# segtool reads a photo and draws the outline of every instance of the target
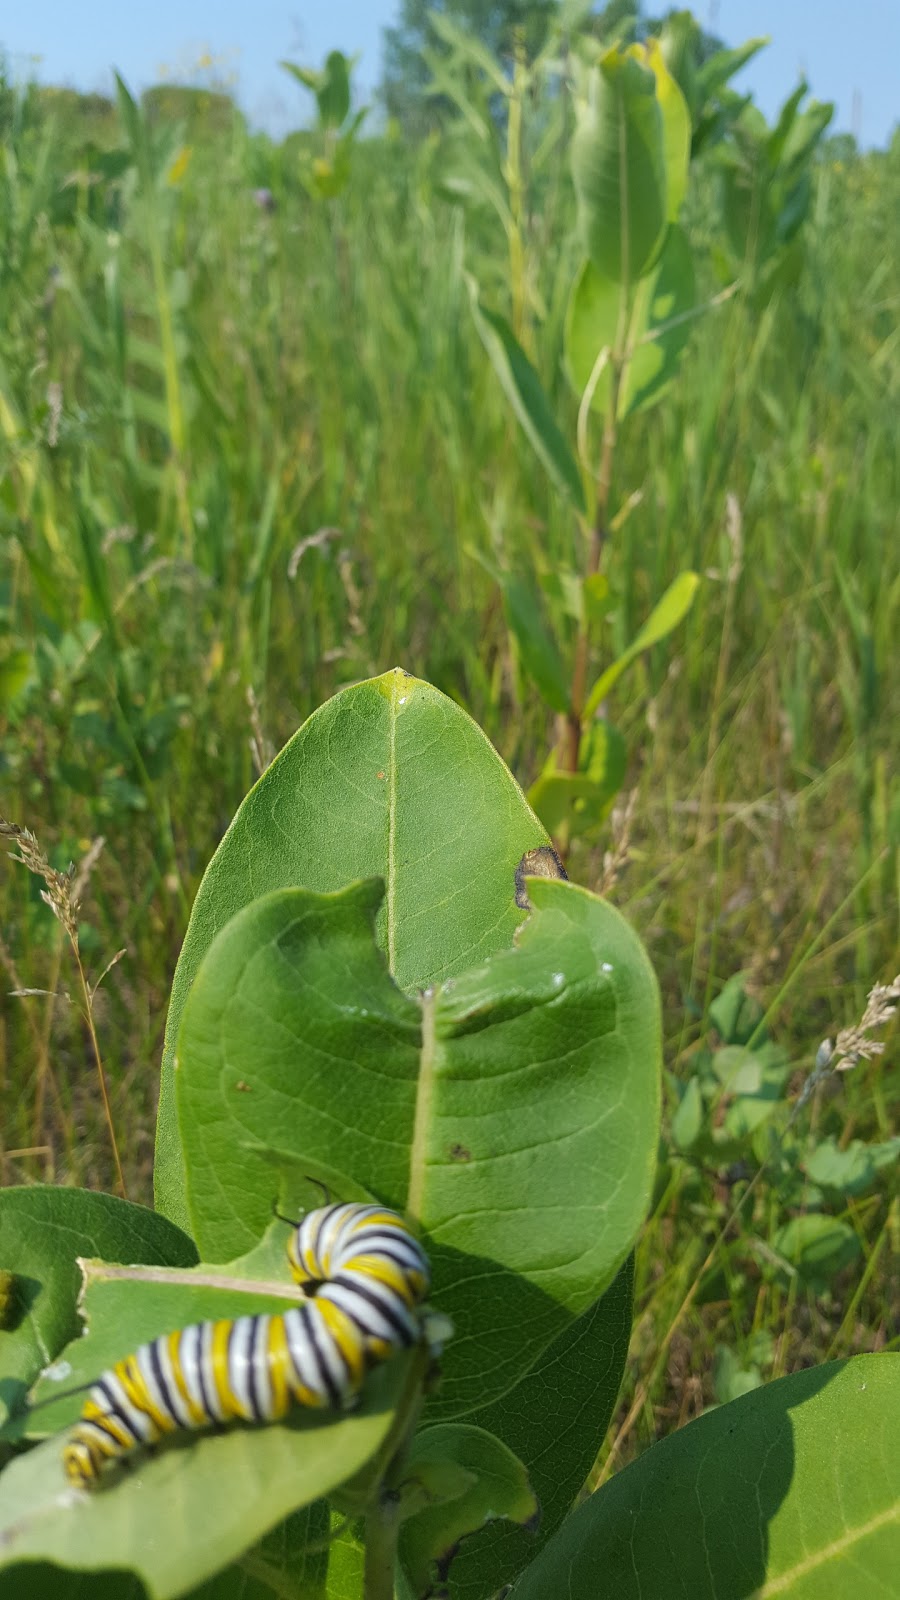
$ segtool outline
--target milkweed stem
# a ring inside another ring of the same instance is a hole
[[[401,1497],[398,1488],[423,1401],[423,1385],[428,1362],[427,1353],[423,1345],[415,1359],[398,1408],[395,1422],[386,1446],[385,1465],[366,1515],[363,1600],[394,1600],[400,1518]]]
[[[364,1575],[364,1600],[394,1600],[396,1559],[399,1530],[399,1504],[393,1496],[380,1495],[366,1518]]]

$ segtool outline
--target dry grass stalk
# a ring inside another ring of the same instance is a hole
[[[332,526],[318,528],[316,533],[306,537],[297,544],[292,551],[287,565],[287,575],[290,580],[295,579],[301,560],[309,549],[324,549],[330,541],[343,538],[342,530]]]
[[[351,633],[358,638],[365,634],[365,628],[360,615],[362,601],[360,592],[355,581],[353,566],[353,559],[349,551],[343,550],[338,555],[338,569],[344,589],[348,608],[347,622]]]
[[[249,744],[254,766],[258,777],[262,776],[274,758],[275,748],[272,742],[265,736],[258,699],[252,686],[248,685],[246,689],[246,699],[249,710],[251,733]]]
[[[78,915],[80,900],[104,842],[101,837],[94,841],[77,870],[72,862],[64,873],[53,868],[42,851],[34,834],[0,817],[0,836],[14,842],[9,856],[42,880],[45,886],[41,891],[41,897],[51,910],[63,929],[71,947],[78,972],[84,1004],[82,1012],[92,1045],[120,1191],[126,1198],[126,1189],[101,1055],[93,1015],[93,992],[88,985],[81,957],[78,930]]]
[[[13,987],[10,993],[11,997],[22,997],[45,992],[26,988],[21,979],[13,955],[1,934],[0,936],[0,963],[6,971]],[[25,1014],[28,1028],[35,1048],[40,1052],[42,1042],[40,1030],[31,1011],[26,1008]]]
[[[900,973],[889,985],[875,985],[868,995],[867,1006],[860,1024],[839,1031],[832,1058],[831,1070],[835,1072],[849,1070],[865,1059],[870,1059],[882,1053],[885,1047],[884,1042],[868,1038],[872,1030],[886,1026],[897,1010],[897,1004],[900,1000]]]
[[[605,852],[599,893],[607,898],[627,866],[631,855],[631,834],[637,805],[638,791],[637,787],[631,790],[623,805],[615,807],[610,817],[611,849]]]
[[[38,1157],[43,1160],[44,1168],[43,1182],[52,1184],[55,1180],[53,1147],[48,1144],[25,1147],[4,1151],[1,1158],[4,1174],[4,1184],[9,1183],[9,1165],[14,1162]]]
[[[24,1012],[36,1063],[35,1074],[35,1097],[34,1116],[35,1140],[39,1139],[43,1124],[46,1087],[50,1084],[56,1103],[60,1104],[59,1088],[50,1062],[50,1037],[54,1002],[58,997],[56,992],[26,987],[22,982],[15,959],[4,939],[0,935],[0,964],[5,970],[12,984],[9,994],[9,998],[47,997],[50,1003],[47,1009],[45,1027],[39,1026],[32,1007],[26,1005]],[[2,1084],[5,1089],[5,1059]],[[4,1152],[5,1161],[11,1152]],[[55,970],[58,976],[58,961]]]

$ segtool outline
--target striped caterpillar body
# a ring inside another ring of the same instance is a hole
[[[146,1343],[99,1377],[63,1450],[63,1465],[70,1484],[81,1489],[96,1484],[105,1464],[178,1430],[192,1431],[236,1419],[259,1423],[281,1420],[294,1405],[336,1409],[353,1403],[368,1370],[423,1337],[418,1309],[428,1293],[431,1278],[427,1258],[402,1217],[378,1205],[333,1204],[307,1214],[293,1232],[287,1249],[291,1272],[309,1299],[283,1313],[250,1315],[195,1324]]]

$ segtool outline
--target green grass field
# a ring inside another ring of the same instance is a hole
[[[552,721],[523,675],[494,585],[477,556],[523,563],[540,578],[579,566],[578,531],[511,421],[471,321],[464,271],[473,263],[502,306],[504,255],[489,222],[473,227],[439,194],[432,149],[389,138],[360,143],[347,189],[318,202],[297,181],[298,138],[279,150],[218,105],[201,104],[191,125],[124,126],[113,111],[3,90],[0,216],[0,752],[3,814],[33,831],[58,868],[100,846],[84,889],[80,948],[92,981],[124,949],[95,996],[95,1016],[131,1198],[149,1201],[157,1076],[169,986],[193,896],[209,857],[263,760],[336,688],[399,663],[470,709],[527,788],[555,738]],[[688,620],[612,691],[611,714],[629,742],[630,825],[606,825],[572,849],[571,876],[608,892],[646,939],[664,995],[667,1127],[656,1200],[639,1255],[635,1333],[613,1464],[738,1387],[823,1359],[893,1343],[889,1262],[900,1224],[890,1184],[897,1045],[839,1078],[777,1142],[823,1038],[860,1019],[873,984],[893,980],[898,963],[900,492],[900,142],[884,153],[821,157],[799,279],[764,305],[741,292],[697,322],[676,387],[622,439],[612,503],[635,501],[607,550],[610,602],[597,662],[620,652],[675,574],[690,567],[703,579]],[[33,991],[0,1009],[2,1179],[113,1186],[114,1172],[69,950],[32,877],[13,864],[0,875],[3,990]],[[704,1136],[724,1126],[735,1091],[714,1067],[698,1139],[683,1092],[726,1035],[715,999],[739,972],[782,1064],[769,1120],[717,1147]],[[532,227],[536,288],[547,308],[536,351],[562,409],[571,406],[559,368],[564,286],[571,276],[571,198],[562,180]],[[690,234],[712,260],[718,223],[710,184],[689,200]],[[707,1267],[704,1261],[749,1178],[768,1154],[772,1161]],[[829,1220],[812,1252],[786,1228],[812,1209]],[[824,1177],[808,1159],[823,1148],[837,1163]]]

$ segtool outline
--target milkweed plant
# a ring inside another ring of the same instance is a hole
[[[581,1498],[616,1403],[631,1327],[631,1256],[651,1199],[660,1123],[661,1036],[658,985],[640,940],[613,906],[567,879],[542,824],[475,722],[430,685],[397,670],[339,692],[301,727],[243,802],[202,879],[173,983],[161,1072],[153,1211],[111,1195],[39,1185],[0,1193],[0,1364],[4,1462],[0,1498],[0,1600],[21,1596],[337,1600],[648,1597],[840,1594],[849,1577],[887,1593],[897,1533],[898,1355],[863,1355],[784,1378],[704,1414]]]

